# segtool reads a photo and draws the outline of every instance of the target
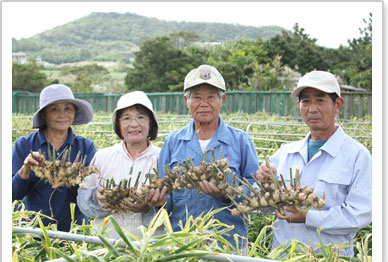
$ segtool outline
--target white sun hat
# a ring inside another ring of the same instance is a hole
[[[152,125],[150,132],[150,140],[154,140],[156,138],[158,130],[158,124],[155,112],[154,112],[152,103],[145,93],[141,91],[135,91],[126,94],[120,97],[117,103],[117,106],[112,115],[112,122],[113,128],[116,134],[122,139],[121,133],[117,121],[117,112],[122,109],[124,109],[137,104],[141,105],[148,109],[151,113],[153,119],[151,119]]]

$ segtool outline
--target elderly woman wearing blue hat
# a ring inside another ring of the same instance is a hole
[[[101,225],[105,217],[112,213],[110,209],[104,205],[104,186],[107,181],[113,179],[117,185],[124,179],[130,180],[131,185],[133,187],[139,174],[139,183],[145,182],[146,174],[153,172],[157,165],[157,161],[160,152],[160,148],[153,145],[151,141],[157,137],[158,129],[158,123],[151,102],[145,93],[140,91],[136,91],[123,95],[118,101],[117,106],[112,115],[112,121],[113,129],[116,134],[122,141],[116,145],[99,150],[95,155],[93,162],[97,167],[101,174],[93,174],[85,178],[79,190],[77,201],[82,212],[90,217],[95,217],[94,223]],[[123,211],[113,214],[118,223],[125,229],[141,239],[142,235],[139,230],[139,226],[147,226],[148,222],[153,215],[153,211],[143,200],[137,199],[135,204],[127,200],[123,205]],[[119,235],[113,230],[109,230],[108,233],[111,238],[119,238]]]
[[[88,165],[96,152],[96,148],[92,140],[77,135],[73,133],[71,126],[85,124],[91,121],[93,117],[93,110],[90,104],[83,100],[75,99],[73,94],[70,88],[64,85],[56,84],[44,88],[40,94],[40,108],[33,116],[33,128],[39,128],[37,132],[21,137],[15,142],[12,153],[12,200],[23,200],[26,210],[38,211],[53,218],[51,219],[43,219],[44,224],[57,224],[57,229],[61,231],[69,231],[71,223],[70,203],[75,203],[76,201],[78,186],[70,187],[60,187],[54,190],[50,184],[40,180],[30,168],[39,164],[43,157],[38,151],[41,150],[42,153],[47,155],[55,149],[57,159],[61,159],[65,151],[71,148],[70,161],[74,161],[78,152],[81,152],[81,158],[87,156],[86,161],[86,165]],[[87,218],[76,205],[75,210],[75,222],[78,224],[87,223]]]

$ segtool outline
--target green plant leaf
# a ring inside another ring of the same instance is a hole
[[[98,236],[103,243],[105,247],[109,250],[109,253],[115,257],[118,257],[120,255],[116,247],[115,247],[110,243],[103,237],[102,238],[101,234],[98,234]]]
[[[52,247],[48,248],[52,250],[56,253],[61,257],[70,262],[75,262],[78,260],[73,259],[69,256],[63,252],[56,248]]]
[[[137,251],[135,247],[133,246],[131,242],[126,236],[119,225],[116,220],[112,215],[110,218],[110,219],[116,231],[126,244],[134,256],[137,257]]]
[[[103,262],[107,261],[103,259],[103,258],[89,252],[79,250],[80,254],[81,254],[88,259],[89,259],[93,262],[95,261],[99,262]]]
[[[47,232],[46,228],[43,223],[39,215],[37,216],[37,220],[39,224],[41,230],[42,230],[44,237],[43,246],[46,251],[48,254],[50,258],[56,258],[50,250],[49,248],[53,245],[52,244]]]
[[[248,254],[249,257],[253,256],[253,255],[256,251],[257,248],[259,248],[261,252],[265,252],[267,251],[258,244],[263,240],[264,236],[266,233],[267,228],[271,228],[272,226],[270,225],[268,226],[264,226],[260,231],[260,232],[251,248],[250,252]]]
[[[319,247],[321,250],[324,257],[327,257],[328,255],[324,247],[320,233],[322,229],[320,227],[318,230],[317,228],[317,233],[320,245],[319,246]]]
[[[164,256],[163,258],[158,258],[160,259],[153,260],[153,262],[173,261],[176,261],[177,259],[186,258],[196,258],[201,257],[205,255],[211,254],[213,252],[200,252],[202,253],[194,252],[187,252],[189,253],[184,253],[176,254],[168,256]]]
[[[188,249],[189,249],[195,245],[202,241],[202,239],[200,238],[198,238],[184,246],[179,248],[174,251],[174,253],[179,253],[183,252]]]

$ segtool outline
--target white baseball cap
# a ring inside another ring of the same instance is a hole
[[[314,88],[322,91],[326,93],[335,93],[340,97],[341,97],[340,88],[339,84],[337,80],[334,75],[328,72],[324,71],[313,71],[308,73],[299,79],[297,86],[292,92],[292,96],[299,97],[300,92],[304,89],[310,87],[310,88]]]
[[[217,88],[223,91],[226,91],[225,84],[225,82],[222,76],[216,68],[209,65],[202,65],[197,68],[190,71],[186,76],[184,82],[184,91],[185,91],[190,88],[194,87],[201,84],[208,84]]]

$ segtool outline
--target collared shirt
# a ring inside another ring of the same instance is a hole
[[[113,178],[117,185],[123,179],[131,180],[131,186],[134,186],[139,174],[139,185],[146,180],[146,174],[150,173],[154,173],[153,169],[157,167],[157,161],[161,148],[154,146],[151,142],[149,147],[138,157],[134,161],[127,152],[124,142],[123,141],[113,146],[104,148],[100,150],[95,154],[94,163],[97,167],[100,173],[91,175],[86,177],[78,191],[77,202],[82,212],[91,217],[95,217],[94,224],[102,225],[104,218],[111,214],[101,209],[96,199],[94,194],[99,187],[105,185],[107,180]],[[113,214],[118,223],[124,228],[141,239],[142,235],[137,227],[141,226],[147,226],[155,213],[154,210],[146,214],[131,212],[129,210]],[[120,237],[113,228],[107,232],[111,238],[119,239]]]
[[[143,151],[138,153],[133,157],[132,156],[128,150],[125,142],[123,142],[122,145],[123,149],[128,156],[129,157],[133,160],[135,160],[147,153],[152,147],[152,145],[149,141],[147,148]]]
[[[69,231],[71,222],[70,209],[70,203],[76,203],[77,192],[78,186],[70,187],[58,187],[52,195],[54,190],[47,181],[41,181],[32,170],[28,179],[22,179],[19,175],[19,171],[30,151],[38,151],[40,148],[48,160],[48,142],[44,134],[44,129],[40,127],[39,131],[22,137],[15,142],[12,153],[12,200],[23,200],[26,210],[39,211],[46,215],[51,216],[51,208],[53,213],[53,218],[57,220],[58,224],[58,230],[63,231]],[[73,134],[71,127],[68,132],[68,137],[64,144],[59,149],[56,153],[56,158],[61,160],[65,150],[71,148],[70,162],[74,161],[78,152],[81,151],[80,159],[86,157],[86,164],[88,166],[96,151],[96,148],[92,140]],[[87,223],[87,218],[79,209],[76,204],[75,211],[75,220],[81,225],[83,218]],[[57,223],[53,220],[43,219],[44,225]]]
[[[210,149],[215,148],[216,161],[220,155],[220,150],[222,150],[222,158],[228,158],[228,163],[232,171],[241,179],[245,176],[251,183],[255,183],[249,174],[255,174],[258,167],[258,160],[254,144],[246,132],[227,126],[220,116],[219,126],[216,132],[207,146],[207,162],[211,162],[212,156]],[[164,166],[168,165],[173,169],[178,163],[183,163],[187,157],[191,157],[195,166],[199,166],[204,157],[199,141],[194,129],[194,120],[190,124],[178,130],[173,132],[166,138],[161,151],[158,164],[160,175],[164,178]],[[178,192],[173,192],[167,196],[167,201],[166,208],[170,215],[171,224],[174,231],[180,231],[179,222],[181,219],[184,225],[186,222],[186,209],[188,212],[188,216],[198,217],[201,213],[205,214],[211,210],[229,206],[230,204],[206,194],[199,194],[194,190],[185,190],[183,189]],[[226,224],[235,226],[233,230],[228,232],[229,236],[222,236],[233,245],[236,245],[232,235],[237,234],[247,239],[248,226],[240,216],[233,216],[228,208],[214,215],[215,218]],[[228,175],[228,182],[232,184],[232,176]],[[243,244],[241,237],[238,242]]]
[[[320,211],[312,208],[307,213],[305,223],[289,223],[285,220],[276,220],[273,226],[274,230],[274,247],[292,239],[296,239],[304,243],[315,246],[319,240],[316,230],[322,228],[321,235],[323,244],[334,244],[343,243],[348,245],[353,243],[353,239],[358,230],[370,224],[372,211],[372,162],[370,153],[365,147],[344,133],[343,129],[339,125],[336,131],[312,158],[308,163],[308,144],[309,134],[302,140],[283,145],[270,159],[271,163],[277,168],[277,173],[283,175],[288,186],[290,179],[290,167],[295,173],[295,169],[301,170],[301,187],[307,186],[312,187],[319,198],[323,198],[324,193],[326,203]],[[353,247],[340,249],[342,255],[353,257]]]

